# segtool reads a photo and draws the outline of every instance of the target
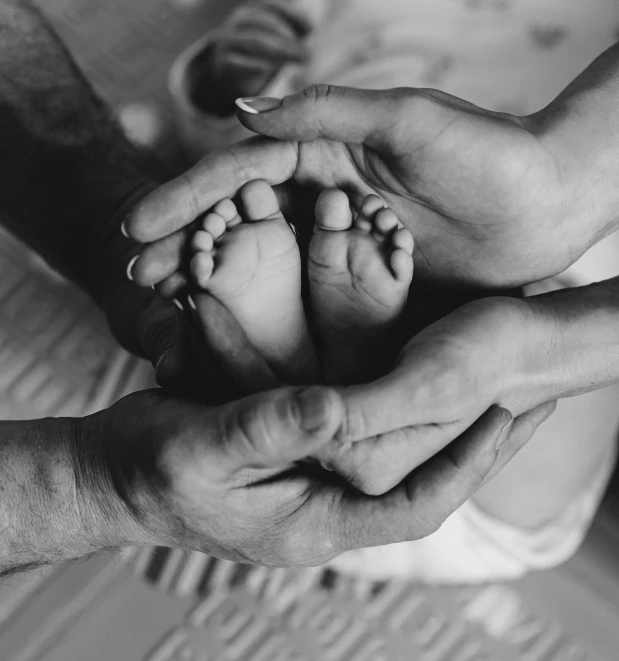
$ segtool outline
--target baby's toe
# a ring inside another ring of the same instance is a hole
[[[215,213],[210,213],[205,216],[203,223],[203,229],[211,235],[214,240],[218,239],[225,233],[227,225],[223,217]]]
[[[190,264],[190,270],[196,284],[201,288],[206,289],[214,269],[214,263],[212,255],[207,252],[198,252],[192,257]]]
[[[241,217],[235,204],[231,199],[227,198],[217,203],[213,209],[214,213],[222,217],[225,221],[228,227],[232,227],[241,223],[242,221]]]
[[[392,241],[394,249],[400,249],[410,256],[413,256],[414,244],[414,239],[410,231],[404,228],[400,228],[393,235]]]
[[[355,222],[355,226],[362,231],[370,231],[373,225],[374,218],[378,211],[385,207],[385,203],[379,196],[372,194],[365,197],[359,209]]]
[[[192,239],[191,245],[193,250],[196,252],[208,252],[212,251],[214,244],[213,237],[211,233],[206,231],[200,230],[195,233]]]
[[[411,256],[401,249],[395,249],[390,257],[390,263],[391,269],[397,281],[404,284],[408,287],[412,281],[413,273],[413,261]]]
[[[395,213],[390,208],[381,208],[376,214],[374,220],[374,232],[380,239],[391,235],[399,228],[399,220]]]
[[[315,208],[315,221],[317,226],[324,230],[333,231],[343,231],[349,229],[352,223],[352,216],[348,196],[341,190],[333,189],[324,191],[318,197]]]
[[[240,191],[240,195],[243,205],[247,221],[259,221],[267,219],[273,219],[281,213],[276,195],[271,186],[263,180],[258,180],[247,183]]]

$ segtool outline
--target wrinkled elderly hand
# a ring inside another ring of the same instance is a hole
[[[272,390],[216,409],[166,396],[163,391],[147,391],[126,397],[111,408],[82,421],[82,443],[77,444],[80,492],[90,496],[81,505],[85,528],[96,532],[95,545],[155,544],[199,550],[223,558],[267,565],[287,566],[320,564],[345,550],[421,538],[435,531],[480,485],[492,469],[499,451],[513,452],[516,440],[502,431],[512,419],[507,411],[496,407],[485,413],[469,432],[384,497],[367,497],[319,467],[299,465],[298,461],[333,443],[347,416],[348,400],[329,388]]]

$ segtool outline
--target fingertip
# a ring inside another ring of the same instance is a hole
[[[235,100],[235,104],[240,111],[252,115],[263,114],[278,109],[282,104],[282,99],[274,97],[242,97]]]
[[[134,276],[133,271],[134,267],[140,256],[141,255],[134,255],[128,263],[126,269],[126,275],[128,279],[129,280],[133,282],[134,281]]]
[[[165,299],[171,299],[177,297],[180,293],[183,290],[188,286],[188,281],[186,277],[183,273],[177,271],[161,281],[155,288],[161,297]]]
[[[305,433],[312,434],[332,428],[335,419],[339,412],[341,399],[334,389],[321,386],[313,386],[299,390],[294,396],[295,416],[299,429]]]
[[[497,404],[491,406],[487,413],[493,424],[500,426],[501,430],[505,429],[513,420],[513,415],[510,410]]]

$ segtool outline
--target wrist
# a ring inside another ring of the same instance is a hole
[[[114,447],[114,439],[110,437],[110,427],[107,416],[113,415],[113,409],[108,409],[75,421],[70,452],[74,468],[76,484],[75,492],[80,512],[80,530],[85,543],[94,548],[106,548],[155,543],[140,524],[119,490]]]
[[[81,421],[67,418],[49,419],[0,423],[0,444],[3,458],[1,465],[3,492],[0,502],[0,520],[3,532],[0,542],[0,571],[4,572],[81,557],[106,546],[118,546],[123,540],[119,537],[99,534],[101,530],[114,530],[107,523],[108,516],[96,506],[95,491],[91,480],[81,468],[86,463],[79,458],[91,454],[89,449],[80,447],[85,438],[81,432]]]
[[[538,382],[546,394],[545,401],[577,395],[604,387],[619,381],[619,279],[615,279],[583,287],[553,292],[532,297],[527,300],[536,318],[540,331],[537,335],[539,343],[537,359],[539,367],[537,371]]]
[[[557,180],[562,191],[563,207],[560,211],[565,217],[565,239],[576,248],[573,261],[587,249],[618,228],[619,212],[619,128],[617,124],[616,101],[619,92],[616,72],[619,66],[619,44],[609,49],[544,109],[527,118],[530,129],[552,156],[556,166]]]

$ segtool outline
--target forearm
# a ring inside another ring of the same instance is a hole
[[[525,300],[533,314],[534,328],[529,335],[530,349],[522,375],[522,388],[535,392],[545,393],[541,400],[549,401],[564,397],[569,397],[592,391],[619,382],[619,277],[583,287],[559,291],[532,297]]]
[[[616,44],[601,55],[579,76],[547,107],[530,118],[534,127],[552,154],[557,166],[558,176],[566,192],[564,204],[565,217],[575,219],[571,225],[580,236],[586,236],[591,246],[619,227],[619,44]]]
[[[35,421],[0,422],[0,478],[1,482],[0,517],[0,574],[84,556],[103,547],[118,546],[125,542],[117,513],[122,510],[103,503],[114,503],[106,484],[107,478],[97,455],[95,439],[84,437],[85,427],[82,420],[49,418]]]
[[[121,221],[135,203],[155,186],[148,164],[126,139],[105,106],[95,95],[56,36],[39,13],[24,0],[0,0],[0,58],[4,64],[0,72],[0,149],[2,153],[0,168],[0,217],[9,229],[37,250],[57,268],[91,294],[101,304],[117,287],[124,286],[126,261],[135,248],[119,231]]]

